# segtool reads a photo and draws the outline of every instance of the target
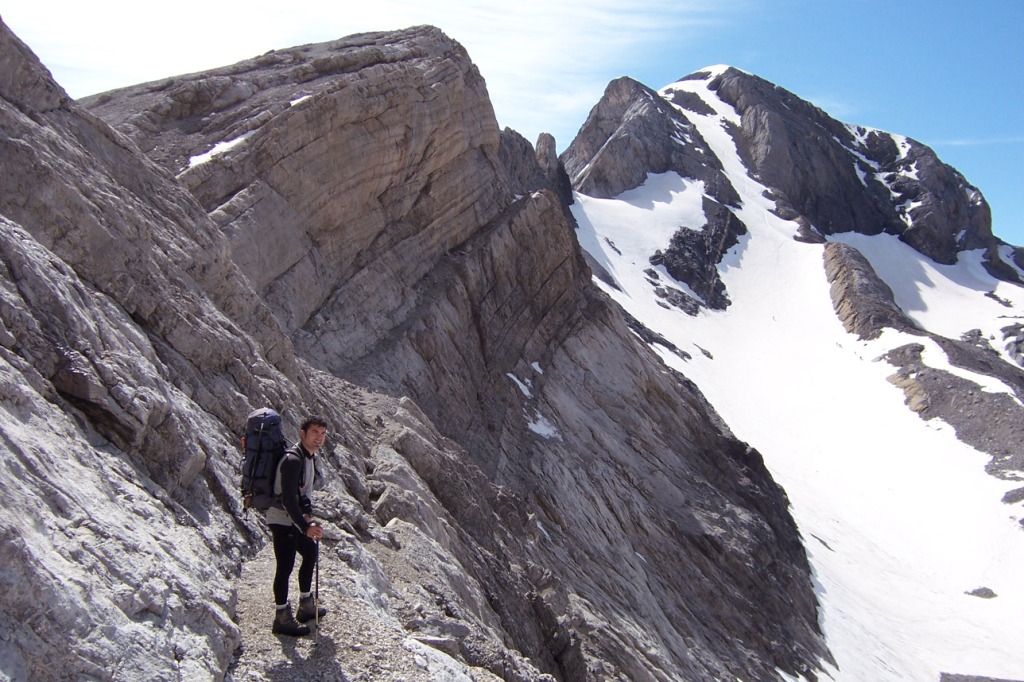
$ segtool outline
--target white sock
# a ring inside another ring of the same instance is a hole
[[[276,605],[276,609],[279,611],[287,609],[289,606],[289,602],[287,602],[283,604],[284,605],[280,604]]]
[[[310,592],[302,592],[300,595],[302,599],[306,599],[310,597],[312,595],[312,591],[308,591]]]

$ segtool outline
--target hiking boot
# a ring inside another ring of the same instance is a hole
[[[327,609],[323,607],[317,607],[314,600],[313,596],[304,598],[300,598],[299,607],[296,613],[297,622],[304,623],[318,617],[322,618],[327,614]]]
[[[290,604],[286,608],[277,610],[272,629],[273,634],[281,634],[291,636],[302,636],[310,634],[311,630],[308,626],[300,625],[293,617]]]

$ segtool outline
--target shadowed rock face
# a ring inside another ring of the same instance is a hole
[[[15,589],[0,589],[0,623],[12,636],[0,645],[6,668],[39,679],[110,675],[116,679],[222,676],[239,642],[230,581],[248,547],[262,541],[258,522],[238,508],[236,436],[248,409],[267,403],[281,409],[292,432],[307,411],[323,412],[332,425],[318,507],[362,601],[361,618],[438,641],[463,669],[483,679],[529,680],[773,678],[777,668],[810,677],[824,650],[807,562],[783,495],[754,452],[734,438],[690,383],[668,371],[636,340],[615,308],[595,289],[558,195],[523,181],[533,170],[521,147],[518,166],[502,160],[500,136],[481,77],[461,47],[433,28],[420,28],[274,52],[237,65],[70,102],[24,45],[5,29],[0,44],[0,238],[0,354],[3,517],[4,581],[35,586],[31,600]],[[559,175],[546,139],[536,162],[546,183]],[[189,159],[244,136],[235,146],[201,163]],[[397,645],[385,657],[412,659]],[[430,550],[400,554],[402,544]]]
[[[563,205],[567,207],[573,203],[572,187],[564,167],[556,154],[556,143],[554,137],[547,133],[541,133],[538,138],[536,152],[525,138],[509,127],[502,131],[500,151],[502,166],[508,171],[513,187],[517,194],[524,194],[544,189],[553,191]],[[567,210],[566,215],[572,221],[571,213]]]
[[[725,286],[719,275],[717,266],[724,254],[739,243],[739,238],[747,233],[747,228],[739,218],[728,208],[705,196],[703,200],[703,211],[707,219],[706,224],[698,229],[681,228],[673,236],[663,252],[659,251],[649,258],[652,265],[663,265],[669,274],[676,280],[687,284],[709,308],[720,310],[727,308],[730,302]],[[680,306],[692,315],[698,308],[689,310],[684,306]]]

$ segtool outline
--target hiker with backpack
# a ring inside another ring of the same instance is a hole
[[[273,633],[295,636],[309,635],[311,629],[302,623],[323,617],[327,610],[319,605],[312,593],[312,580],[317,563],[322,529],[313,519],[310,495],[316,478],[315,455],[324,445],[327,429],[327,421],[321,416],[308,416],[300,427],[299,442],[286,449],[280,426],[280,416],[272,410],[265,408],[249,414],[243,446],[247,453],[243,465],[243,498],[247,508],[251,506],[263,511],[272,536],[276,567],[273,589],[276,611],[272,627]],[[300,595],[299,606],[293,617],[288,597],[290,580],[297,554],[302,558],[298,573]]]
[[[274,488],[277,499],[266,512],[266,519],[272,535],[277,566],[273,585],[276,613],[272,628],[274,633],[296,636],[310,634],[310,628],[302,623],[325,616],[327,610],[317,604],[312,593],[313,574],[318,559],[319,541],[323,533],[322,528],[313,520],[310,494],[313,489],[316,473],[314,457],[326,441],[327,423],[323,417],[309,416],[301,425],[299,442],[286,450],[280,462]],[[300,595],[299,606],[293,618],[288,600],[289,584],[297,553],[303,558],[298,573]]]

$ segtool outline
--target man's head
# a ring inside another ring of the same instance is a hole
[[[317,415],[311,415],[304,420],[300,428],[300,442],[303,448],[311,454],[316,452],[323,447],[325,441],[327,430],[327,422],[325,418]]]

